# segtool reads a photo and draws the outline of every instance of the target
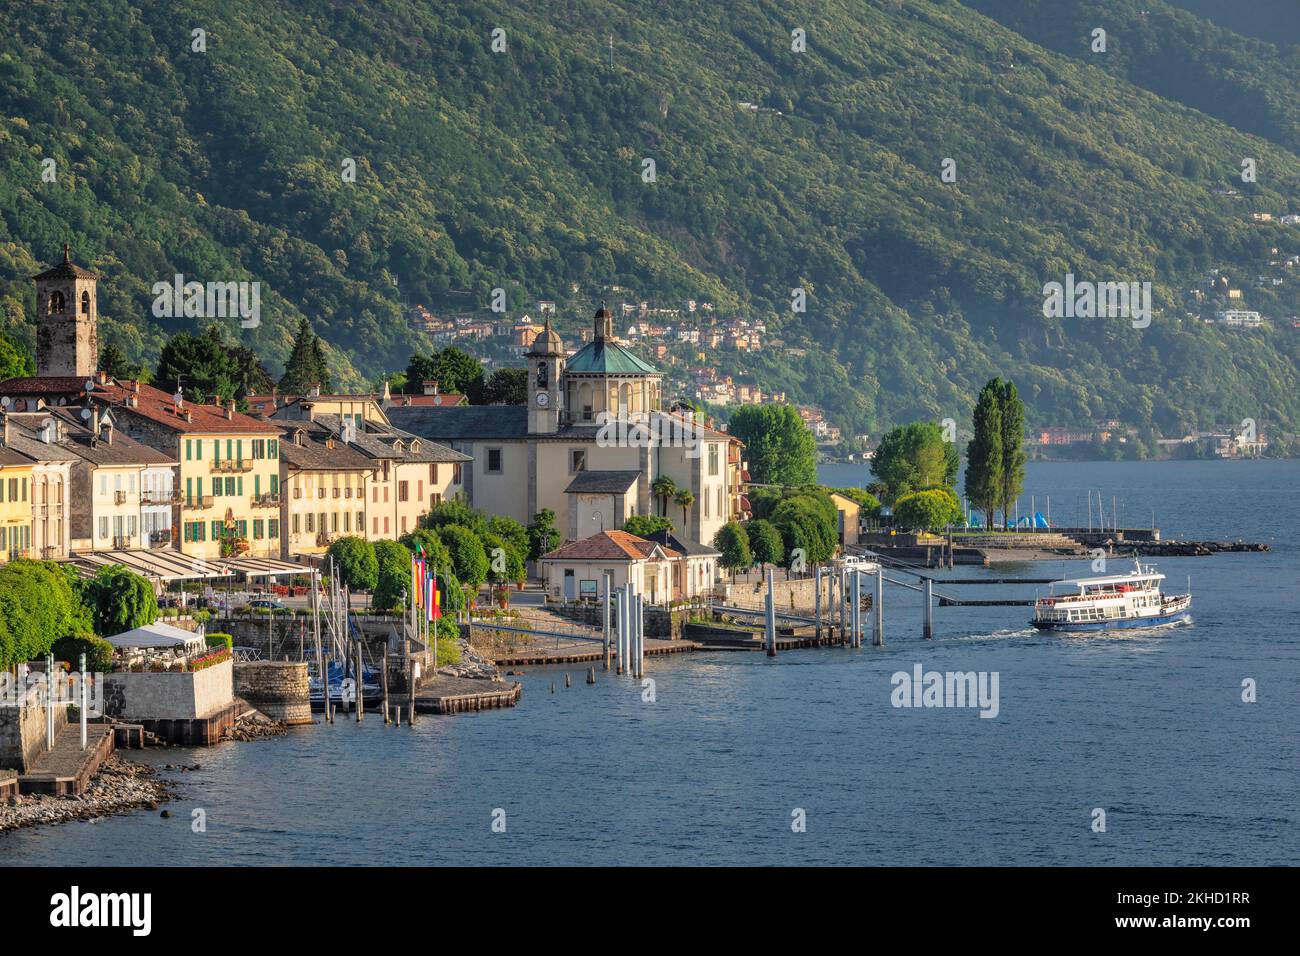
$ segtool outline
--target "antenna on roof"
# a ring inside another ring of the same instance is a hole
[[[92,379],[87,379],[84,384],[83,388],[86,393],[92,392],[94,388],[94,383]]]

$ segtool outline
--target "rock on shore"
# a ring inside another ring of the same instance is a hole
[[[499,671],[493,663],[477,654],[466,640],[460,638],[459,642],[460,652],[460,660],[457,664],[444,666],[437,669],[438,674],[449,676],[497,681],[502,679]]]
[[[158,778],[152,767],[123,759],[119,754],[113,754],[105,762],[85,793],[78,796],[21,795],[0,806],[0,833],[25,827],[48,825],[71,821],[92,819],[144,808],[155,809],[159,803],[172,799],[170,784]]]

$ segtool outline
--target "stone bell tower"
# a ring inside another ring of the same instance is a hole
[[[63,262],[33,277],[36,285],[36,363],[38,376],[93,377],[98,363],[97,320],[97,277],[94,273],[75,265],[65,243]]]
[[[528,434],[554,434],[560,428],[564,409],[562,379],[566,352],[561,338],[551,327],[548,316],[543,332],[537,336],[527,354],[528,366]]]

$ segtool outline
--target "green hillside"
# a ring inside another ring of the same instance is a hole
[[[492,288],[506,288],[514,316],[539,298],[559,299],[577,321],[571,282],[585,303],[611,284],[666,302],[690,297],[715,302],[721,314],[760,317],[785,347],[710,362],[826,408],[846,429],[871,431],[924,414],[964,419],[977,388],[996,373],[1016,379],[1034,424],[1114,417],[1163,429],[1255,418],[1266,426],[1297,426],[1300,280],[1255,289],[1275,250],[1300,254],[1300,228],[1251,222],[1251,211],[1289,212],[1300,181],[1296,127],[1284,103],[1247,104],[1250,122],[1196,103],[1194,89],[1143,89],[1122,65],[1097,66],[953,0],[732,1],[725,6],[608,0],[436,4],[251,2],[151,4],[90,0],[78,5],[5,2],[0,73],[0,321],[30,343],[31,275],[70,240],[79,259],[104,273],[105,336],[151,366],[165,335],[186,323],[150,317],[150,285],[173,276],[262,281],[263,326],[235,332],[277,368],[301,315],[335,348],[336,380],[347,385],[399,367],[426,341],[403,324],[403,303],[443,310],[486,310]],[[1044,319],[1042,286],[1070,273],[1096,281],[1152,281],[1158,312],[1145,330],[1122,319]],[[1210,268],[1222,268],[1252,307],[1278,320],[1270,330],[1231,331],[1199,321],[1221,303],[1190,301],[1186,291]],[[1189,13],[1165,19],[1189,43],[1249,43],[1257,58],[1284,66],[1291,54],[1210,26]],[[1258,160],[1259,183],[1239,182],[1242,156]],[[791,288],[808,290],[807,313],[790,312]],[[41,158],[57,159],[58,182],[41,182]],[[190,52],[192,28],[206,29],[207,53]],[[807,30],[808,52],[791,52],[793,28]],[[956,160],[957,182],[940,180],[941,161]],[[655,159],[657,182],[642,182],[642,159]],[[355,184],[339,176],[346,158],[357,161]],[[505,29],[506,52],[489,49],[496,28]]]

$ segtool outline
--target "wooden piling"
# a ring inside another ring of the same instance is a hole
[[[602,603],[603,635],[603,670],[608,671],[611,666],[611,600],[612,574],[604,571],[603,576],[604,591]],[[594,683],[594,678],[590,682]]]
[[[873,646],[885,646],[884,635],[883,600],[884,587],[883,566],[878,566],[876,573],[875,590],[873,605],[875,624],[873,635]]]
[[[362,641],[356,640],[356,675],[355,679],[356,713],[356,719],[358,723],[362,722],[364,715],[363,666]]]
[[[594,685],[596,681],[595,667],[593,665],[588,671],[586,683],[589,685]]]
[[[381,679],[381,683],[383,699],[382,703],[384,720],[386,726],[390,725],[390,711],[389,690],[388,671],[389,657],[386,645],[383,657]]]
[[[924,583],[924,607],[923,630],[923,639],[933,639],[933,582],[931,578],[927,577]]]
[[[571,688],[571,675],[566,672],[565,677],[565,688]]]

